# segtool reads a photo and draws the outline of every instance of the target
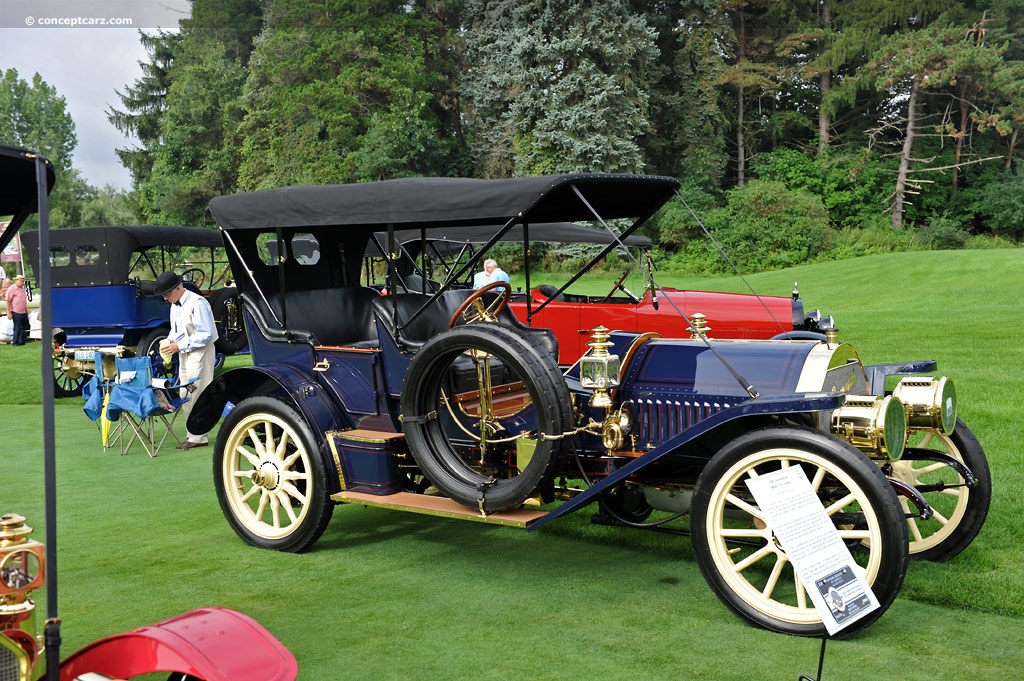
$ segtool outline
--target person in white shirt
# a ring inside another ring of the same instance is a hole
[[[186,420],[200,394],[213,381],[215,361],[215,345],[218,335],[210,305],[203,296],[184,288],[180,275],[173,272],[165,272],[156,279],[155,293],[171,303],[170,320],[171,327],[167,339],[168,343],[161,351],[170,355],[179,354],[179,381],[182,385],[195,378],[200,379],[194,384],[196,388],[182,408]],[[178,449],[189,449],[209,445],[206,433],[196,434],[189,432],[186,440],[177,446]]]
[[[479,289],[488,284],[498,281],[509,282],[509,276],[497,264],[495,260],[487,258],[484,262],[484,267],[483,271],[476,273],[474,277],[473,288]]]

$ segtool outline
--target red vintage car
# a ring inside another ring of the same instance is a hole
[[[545,223],[530,225],[526,234],[521,226],[511,227],[499,240],[507,243],[592,244],[595,253],[603,248],[606,254],[618,249],[629,263],[608,294],[595,296],[571,293],[573,284],[586,274],[584,270],[559,287],[550,284],[530,285],[528,248],[526,278],[529,295],[522,290],[512,293],[508,306],[521,321],[537,328],[552,328],[559,342],[559,364],[571,364],[586,351],[590,330],[599,325],[628,332],[654,331],[665,337],[689,337],[693,315],[702,315],[709,336],[718,338],[751,339],[791,338],[824,339],[823,329],[833,327],[833,319],[815,310],[807,313],[796,289],[790,297],[665,288],[656,284],[654,264],[650,256],[651,240],[633,235],[620,240],[609,232],[574,223]],[[473,263],[481,263],[481,255],[495,243],[494,230],[473,226],[457,226],[431,231],[429,240],[417,230],[394,231],[397,250],[387,248],[388,233],[377,233],[368,253],[373,258],[390,251],[400,254],[393,263],[408,292],[434,292],[443,287],[472,288]],[[644,290],[637,295],[624,285],[630,276],[644,280]]]

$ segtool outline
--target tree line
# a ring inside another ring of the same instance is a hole
[[[197,0],[178,31],[140,35],[148,54],[142,77],[119,91],[120,104],[107,111],[111,123],[139,142],[117,152],[134,179],[129,205],[143,223],[209,224],[208,201],[214,195],[294,184],[355,182],[419,175],[498,177],[584,171],[647,173],[678,177],[690,210],[675,205],[658,217],[650,231],[666,260],[688,271],[715,271],[717,258],[702,233],[707,230],[726,245],[751,251],[745,264],[762,268],[899,247],[955,247],[982,239],[999,244],[1024,238],[1024,182],[1017,176],[1015,156],[1024,114],[1023,0],[324,0]]]

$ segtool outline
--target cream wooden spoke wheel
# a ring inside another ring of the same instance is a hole
[[[881,616],[897,595],[907,568],[906,526],[896,495],[879,468],[859,451],[836,438],[814,430],[781,426],[753,431],[737,438],[719,451],[702,471],[694,495],[691,524],[693,549],[706,580],[721,600],[741,617],[761,627],[788,634],[818,636],[825,632],[824,622],[767,520],[749,492],[745,480],[790,466],[800,466],[843,539],[849,546],[860,571],[883,606],[842,631],[843,636],[859,631]]]
[[[985,521],[991,500],[991,476],[985,454],[973,432],[959,419],[955,428],[949,436],[933,429],[912,433],[907,446],[913,449],[930,450],[962,462],[971,472],[977,484],[970,488],[956,469],[938,460],[918,460],[906,458],[892,464],[891,476],[920,490],[931,507],[931,518],[912,517],[907,519],[911,556],[916,559],[946,561],[962,552],[977,535]],[[917,512],[904,497],[900,499],[906,513]]]
[[[228,416],[222,426],[215,450],[214,472],[219,501],[227,519],[238,535],[247,542],[260,547],[288,551],[300,551],[312,544],[323,532],[334,510],[327,493],[324,466],[310,430],[297,410],[282,401],[267,397],[256,397],[242,402]]]

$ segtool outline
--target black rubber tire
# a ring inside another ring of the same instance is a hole
[[[907,527],[897,496],[878,466],[851,445],[819,431],[797,427],[779,426],[752,431],[734,439],[713,456],[697,480],[691,512],[691,535],[693,550],[704,578],[722,602],[747,622],[772,631],[801,636],[824,636],[827,631],[821,616],[808,597],[802,607],[799,602],[792,566],[762,518],[758,523],[729,498],[738,497],[757,508],[743,481],[754,469],[761,474],[778,469],[784,463],[802,465],[811,481],[819,470],[826,475],[816,488],[820,496],[832,495],[824,503],[827,509],[838,499],[852,492],[854,500],[840,509],[844,517],[835,519],[842,529],[853,535],[852,528],[871,535],[866,547],[848,536],[846,541],[866,572],[866,578],[881,606],[837,633],[836,638],[846,638],[876,621],[894,601],[902,585],[908,564]],[[735,533],[770,550],[750,564],[740,564],[759,548],[725,541],[721,532],[727,525]],[[767,587],[770,570],[781,566],[782,574],[776,582]],[[742,512],[746,520],[736,519]]]
[[[960,553],[972,543],[986,520],[991,501],[992,485],[991,474],[985,453],[971,429],[958,417],[953,433],[946,437],[935,431],[925,436],[927,442],[935,442],[937,449],[962,461],[973,474],[977,482],[975,487],[950,488],[955,496],[939,491],[923,494],[933,509],[933,520],[908,519],[911,558],[939,562],[948,561]],[[936,472],[921,475],[921,470],[913,468],[914,464],[923,467],[929,466],[929,462],[914,462],[904,460],[893,465],[893,477],[913,485],[935,483],[940,479],[959,483],[963,480],[948,467]]]
[[[770,340],[806,340],[825,341],[826,337],[825,334],[811,331],[795,330],[794,331],[784,332],[771,337]]]
[[[236,287],[225,287],[214,292],[209,299],[219,339],[215,343],[216,351],[224,355],[232,355],[243,349],[247,344],[247,338],[243,327],[232,331],[227,328],[226,309],[228,301],[233,300],[238,310],[238,295]]]
[[[440,394],[453,362],[470,349],[480,349],[492,354],[512,373],[522,378],[536,414],[534,425],[539,432],[550,435],[565,433],[572,428],[571,399],[565,382],[553,358],[534,349],[529,339],[519,329],[492,323],[458,326],[431,339],[415,355],[406,374],[401,401],[403,428],[411,454],[423,473],[438,489],[451,498],[473,508],[478,508],[483,497],[483,511],[494,512],[517,506],[549,485],[564,463],[566,446],[565,439],[538,440],[530,464],[518,474],[495,480],[471,467],[454,448],[445,431],[446,409],[441,405]],[[433,413],[443,413],[444,417],[421,418]]]
[[[213,461],[213,474],[218,500],[230,526],[245,542],[256,547],[287,552],[300,552],[312,546],[325,530],[333,514],[334,507],[327,490],[327,472],[315,437],[300,413],[290,405],[276,398],[258,396],[244,399],[225,417],[216,440]],[[286,446],[280,454],[276,451],[283,442]],[[254,436],[259,438],[259,447],[253,443]]]
[[[162,340],[166,339],[169,332],[169,327],[159,327],[147,333],[140,341],[136,347],[135,354],[136,357],[143,357],[148,356],[153,352],[159,353],[159,345]]]

